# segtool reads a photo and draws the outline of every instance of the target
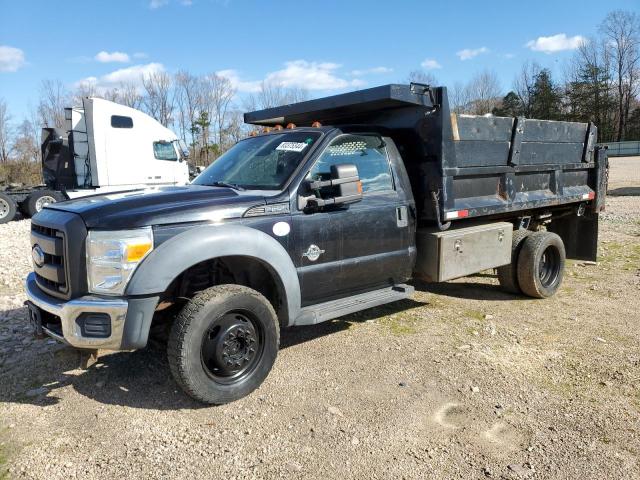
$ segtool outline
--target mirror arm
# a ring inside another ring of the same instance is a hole
[[[310,181],[308,184],[310,189],[321,189],[319,188],[334,186],[346,183],[353,183],[359,181],[359,176],[348,177],[328,180],[320,181]]]
[[[307,200],[307,204],[317,208],[333,205],[339,204],[343,204],[355,201],[361,199],[361,195],[351,195],[349,196],[344,196],[325,199],[311,198]]]

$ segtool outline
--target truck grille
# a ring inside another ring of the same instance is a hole
[[[46,208],[31,219],[31,243],[34,273],[36,281],[40,289],[53,296],[64,299],[70,299],[85,294],[87,290],[86,280],[85,253],[86,227],[81,217],[73,213]]]
[[[64,294],[68,292],[68,285],[65,268],[64,250],[65,252],[64,237],[61,231],[32,223],[31,233],[32,253],[34,261],[34,271],[36,275],[36,280],[40,287],[51,293],[58,294]]]

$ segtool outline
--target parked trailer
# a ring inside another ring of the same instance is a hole
[[[143,112],[102,99],[89,97],[82,100],[82,106],[65,109],[66,129],[42,128],[41,156],[44,185],[28,188],[10,188],[0,191],[0,223],[11,221],[19,210],[25,217],[31,217],[49,204],[90,195],[115,192],[145,187],[155,187],[165,185],[183,185],[189,183],[189,172],[184,153],[178,145],[178,138],[173,132]]]

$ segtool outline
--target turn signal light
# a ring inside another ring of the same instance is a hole
[[[362,183],[363,182],[359,181],[357,183],[357,190],[359,194],[362,194],[363,192],[363,188]]]

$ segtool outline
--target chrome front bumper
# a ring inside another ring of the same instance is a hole
[[[129,303],[126,299],[113,298],[115,299],[93,296],[86,296],[67,301],[61,300],[48,295],[38,288],[34,273],[29,273],[25,283],[25,288],[28,300],[41,309],[60,318],[61,320],[62,336],[43,325],[43,329],[46,334],[56,339],[77,348],[92,349],[100,349],[121,350],[124,328]],[[111,336],[104,338],[89,338],[82,335],[80,327],[75,320],[84,312],[89,313],[107,313],[111,319]]]

